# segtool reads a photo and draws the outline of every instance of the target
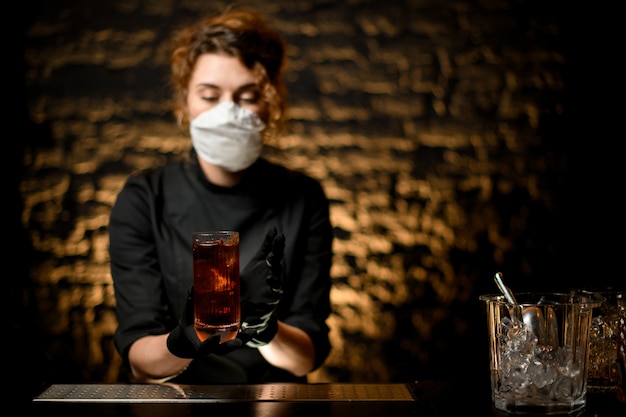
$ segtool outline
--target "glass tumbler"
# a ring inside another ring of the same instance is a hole
[[[220,334],[220,343],[236,338],[240,324],[240,272],[239,249],[239,233],[235,231],[208,231],[193,233],[192,251],[193,255],[194,316],[194,325],[199,338],[203,341],[215,334]]]

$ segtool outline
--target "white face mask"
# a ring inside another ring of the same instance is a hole
[[[202,159],[209,163],[223,168],[231,172],[241,171],[252,165],[260,156],[263,144],[263,138],[261,133],[266,126],[255,112],[239,106],[233,102],[223,102],[198,116],[190,122],[190,133],[193,146]]]

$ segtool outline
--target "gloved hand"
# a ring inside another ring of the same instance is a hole
[[[240,331],[235,339],[220,343],[220,334],[213,335],[203,342],[199,339],[194,326],[193,285],[189,290],[187,298],[181,319],[177,327],[172,330],[167,339],[167,348],[173,354],[181,358],[193,358],[211,353],[219,355],[223,355],[242,347],[249,341],[256,332],[252,330],[246,331]]]
[[[251,347],[257,347],[265,345],[273,339],[278,329],[277,319],[274,314],[282,297],[283,268],[282,264],[285,242],[285,236],[274,227],[267,234],[261,247],[257,253],[245,268],[241,274],[242,321],[241,330],[246,331],[252,329],[256,331],[251,340],[246,343]]]

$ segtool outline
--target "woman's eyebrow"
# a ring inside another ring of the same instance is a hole
[[[220,90],[221,88],[220,86],[210,83],[203,83],[205,82],[196,84],[196,87],[202,87]],[[258,84],[254,82],[250,82],[252,83],[245,84],[236,88],[237,91],[251,88],[255,88],[258,87]]]
[[[246,84],[245,84],[237,88],[237,92],[238,91],[251,88],[258,88],[258,84],[253,82],[250,83]]]
[[[194,86],[199,87],[201,87],[214,89],[219,90],[220,88],[220,87],[214,84],[208,83],[198,83]]]

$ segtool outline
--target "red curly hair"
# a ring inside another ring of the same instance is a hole
[[[251,10],[239,10],[225,13],[221,15],[205,18],[195,24],[179,30],[172,39],[172,52],[170,57],[171,69],[171,80],[174,96],[174,114],[181,123],[185,121],[185,105],[188,87],[192,72],[198,59],[202,54],[213,53],[236,57],[249,69],[254,73],[267,109],[265,113],[259,116],[267,123],[266,136],[275,136],[281,129],[285,119],[286,90],[282,80],[282,73],[285,63],[285,43],[279,34],[268,26],[263,17]]]

